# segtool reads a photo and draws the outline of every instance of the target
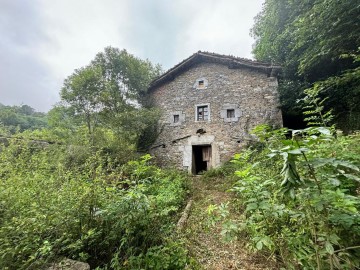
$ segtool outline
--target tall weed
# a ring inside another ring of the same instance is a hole
[[[287,269],[354,269],[360,266],[360,216],[359,211],[360,203],[358,191],[360,176],[360,154],[359,134],[334,137],[332,131],[324,127],[309,128],[302,130],[293,130],[291,138],[285,136],[291,132],[284,129],[270,132],[266,127],[259,127],[256,131],[263,149],[247,150],[236,156],[234,162],[239,169],[235,173],[238,179],[231,190],[237,194],[238,200],[244,204],[245,212],[241,223],[237,223],[236,228],[248,235],[250,241],[249,248],[256,250],[266,250],[283,262]]]
[[[187,194],[186,177],[178,173],[164,171],[149,164],[150,156],[146,155],[138,161],[132,161],[122,166],[101,150],[89,155],[84,155],[81,163],[70,166],[67,160],[68,154],[66,145],[54,145],[40,146],[24,140],[11,142],[0,150],[0,269],[38,269],[47,263],[64,256],[69,258],[89,262],[93,268],[112,269],[134,269],[135,262],[141,266],[167,264],[172,265],[172,269],[183,269],[188,260],[186,250],[181,248],[173,234],[176,216]],[[165,269],[150,266],[146,269]]]

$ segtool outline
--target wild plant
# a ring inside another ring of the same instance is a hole
[[[287,135],[290,131],[284,129],[280,131],[269,131],[263,126],[256,129],[260,143],[266,145],[261,152],[247,151],[240,155],[236,155],[234,162],[240,168],[235,174],[239,177],[231,191],[236,193],[239,199],[245,206],[245,213],[241,223],[236,226],[248,235],[250,242],[249,247],[256,250],[266,250],[283,262],[287,269],[353,269],[360,266],[360,229],[359,198],[356,192],[360,182],[359,157],[359,135],[334,137],[331,129],[323,127],[312,127],[301,130],[291,130],[291,138]]]

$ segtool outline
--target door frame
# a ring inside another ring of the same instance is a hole
[[[201,150],[205,147],[210,147],[210,159],[207,163],[206,170],[207,171],[212,168],[212,163],[213,155],[212,144],[192,144],[191,147],[192,147],[191,162],[191,174],[195,175],[199,174],[197,172],[196,159],[195,154],[194,147],[199,147]],[[202,160],[203,162],[205,161],[203,160]],[[201,155],[203,154],[202,152]]]

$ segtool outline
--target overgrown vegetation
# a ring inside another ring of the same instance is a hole
[[[254,131],[260,140],[259,144],[265,146],[255,149],[249,149],[235,156],[234,163],[239,168],[235,173],[238,179],[231,190],[238,195],[239,219],[233,221],[225,219],[223,234],[229,238],[241,235],[249,239],[249,249],[260,250],[266,250],[284,264],[286,269],[354,269],[360,266],[360,223],[358,187],[360,179],[359,134],[344,136],[338,134],[335,138],[330,129],[319,127],[313,127],[302,130],[294,130],[288,139],[289,130],[285,129],[271,131],[267,126],[260,126]]]
[[[138,148],[146,149],[156,135],[158,112],[150,108],[143,97],[151,80],[160,72],[160,67],[135,57],[124,50],[108,47],[87,66],[77,70],[65,80],[61,93],[61,101],[47,115],[36,113],[30,106],[0,107],[1,134],[7,135],[0,142],[0,269],[40,269],[64,257],[87,262],[95,269],[184,269],[190,262],[186,248],[174,232],[177,219],[188,193],[187,176],[177,171],[162,170],[152,165],[150,155],[141,156],[136,152]],[[45,124],[22,125],[37,116]]]
[[[266,250],[284,264],[286,269],[354,269],[360,266],[359,230],[360,226],[359,203],[359,176],[360,154],[359,144],[360,136],[357,132],[345,137],[340,131],[335,132],[333,124],[347,133],[359,129],[359,26],[359,5],[353,1],[312,0],[303,2],[266,0],[262,11],[257,17],[252,32],[256,40],[254,52],[257,59],[277,63],[283,66],[283,73],[279,86],[285,125],[292,127],[300,127],[299,121],[304,110],[305,120],[311,127],[299,130],[284,129],[272,131],[263,125],[254,130],[260,141],[257,148],[250,149],[236,156],[234,162],[238,167],[236,174],[238,179],[231,190],[238,196],[239,205],[240,220],[231,221],[232,229],[227,233],[248,237],[250,242],[249,247],[255,250]]]
[[[318,89],[314,88],[306,90],[306,96],[303,100],[303,107],[309,127],[301,130],[290,130],[286,128],[275,130],[266,125],[260,125],[252,131],[259,140],[240,154],[235,155],[232,162],[236,167],[234,185],[230,190],[236,194],[238,201],[231,206],[238,209],[239,217],[235,219],[228,218],[227,205],[209,206],[209,212],[212,220],[223,223],[222,233],[226,240],[231,240],[239,236],[248,238],[248,247],[253,250],[265,250],[285,266],[285,269],[352,269],[360,268],[360,201],[359,197],[360,177],[360,133],[344,136],[340,130],[336,131],[334,126],[326,127],[332,120],[331,111],[326,111],[323,105],[325,101],[320,98]]]
[[[72,159],[69,146],[50,145],[41,147],[29,141],[14,141],[7,147],[1,147],[0,158],[1,165],[0,200],[1,204],[0,221],[0,269],[39,269],[39,267],[60,257],[66,257],[88,262],[99,269],[183,269],[188,261],[187,252],[173,234],[178,210],[182,205],[187,193],[186,177],[177,172],[163,171],[149,164],[150,156],[146,155],[138,161],[132,161],[120,167],[108,154],[97,152],[87,157],[78,165],[71,164],[68,159]]]
[[[255,19],[255,24],[252,29],[252,33],[256,40],[253,52],[256,59],[279,64],[283,67],[283,73],[279,83],[280,92],[285,125],[292,128],[299,128],[301,124],[301,107],[296,101],[304,97],[304,90],[308,88],[316,88],[321,90],[321,98],[327,98],[323,105],[328,109],[333,109],[335,123],[346,132],[360,129],[359,112],[360,105],[359,84],[360,77],[359,68],[359,61],[360,29],[359,22],[360,6],[356,0],[339,1],[335,0],[318,0],[296,1],[266,0],[262,11]]]
[[[306,95],[302,102],[305,118],[310,127],[299,130],[290,130],[286,128],[275,130],[266,125],[261,125],[252,130],[258,140],[251,143],[247,149],[235,155],[231,165],[226,163],[223,167],[210,170],[204,174],[204,179],[208,181],[215,178],[223,178],[225,182],[229,180],[235,182],[230,190],[236,196],[236,200],[225,203],[209,205],[207,211],[212,225],[222,224],[221,234],[226,242],[238,239],[247,239],[247,245],[250,250],[267,253],[268,258],[274,258],[286,269],[358,269],[360,265],[360,201],[359,197],[360,179],[360,133],[344,136],[341,130],[336,130],[334,125],[329,126],[333,118],[332,111],[326,111],[319,89],[315,87],[305,91]],[[234,210],[238,214],[234,216]]]
[[[60,94],[62,100],[47,115],[35,112],[30,106],[0,106],[0,133],[9,138],[0,142],[0,269],[39,269],[64,257],[88,262],[95,269],[171,269],[200,268],[189,257],[186,246],[198,247],[182,242],[175,232],[175,222],[188,194],[187,177],[177,171],[162,170],[150,164],[150,155],[139,157],[137,150],[147,150],[157,136],[159,112],[153,109],[145,96],[149,83],[162,71],[159,66],[135,57],[124,50],[108,47],[86,66],[78,69],[66,79]],[[211,203],[206,212],[202,208],[209,198],[197,194],[201,202],[196,211],[202,211],[200,220],[190,218],[190,227],[199,236],[212,225],[222,221],[223,228],[221,233],[227,241],[239,237],[247,240],[250,250],[266,252],[287,269],[354,269],[360,267],[360,203],[359,196],[360,168],[360,133],[350,133],[360,128],[359,113],[359,6],[355,1],[313,0],[299,2],[291,1],[267,0],[261,14],[257,17],[253,32],[256,41],[254,52],[257,59],[282,64],[284,71],[279,86],[286,123],[299,119],[300,112],[305,108],[305,120],[312,126],[301,130],[271,130],[266,126],[259,126],[254,131],[259,141],[235,156],[233,162],[204,173],[202,181],[213,188],[210,178],[225,179],[234,183],[231,190],[236,198],[235,204],[224,203],[224,193],[208,188]],[[332,126],[334,122],[350,136],[344,136]],[[201,256],[207,249],[206,245],[198,250]],[[203,217],[208,214],[212,217],[207,220]]]
[[[145,97],[149,84],[161,71],[161,67],[153,64],[147,60],[140,59],[130,54],[126,51],[111,47],[107,47],[104,51],[97,54],[90,64],[77,70],[64,81],[64,85],[60,92],[61,102],[49,112],[51,127],[68,131],[67,137],[73,137],[80,127],[86,133],[88,144],[95,146],[100,146],[105,137],[110,137],[117,142],[124,141],[123,146],[132,149],[146,149],[152,142],[152,133],[157,133],[156,124],[160,113],[152,108]],[[104,146],[115,152],[118,150],[113,144]],[[147,139],[142,135],[147,134]]]

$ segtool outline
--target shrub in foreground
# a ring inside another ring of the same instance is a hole
[[[359,212],[360,202],[357,191],[360,179],[360,134],[334,137],[329,129],[320,127],[301,130],[293,130],[291,139],[285,136],[289,131],[285,129],[274,131],[268,131],[263,127],[258,127],[256,133],[264,147],[254,150],[250,149],[236,156],[234,162],[239,169],[235,173],[238,179],[231,190],[236,194],[242,208],[242,213],[237,221],[225,221],[223,231],[224,235],[235,235],[239,233],[249,238],[249,245],[250,249],[267,251],[283,262],[287,269],[357,269],[360,265],[360,216]]]
[[[137,161],[133,161],[123,166],[118,167],[113,164],[111,158],[99,152],[87,158],[81,167],[65,167],[66,146],[53,146],[39,147],[26,142],[13,142],[7,147],[3,147],[0,153],[0,269],[39,269],[43,265],[61,257],[66,257],[89,262],[93,268],[104,269],[183,269],[187,261],[187,254],[173,235],[174,219],[186,196],[186,177],[176,173],[169,173],[148,164],[150,159],[148,155]],[[155,265],[168,265],[170,268],[159,267]]]

